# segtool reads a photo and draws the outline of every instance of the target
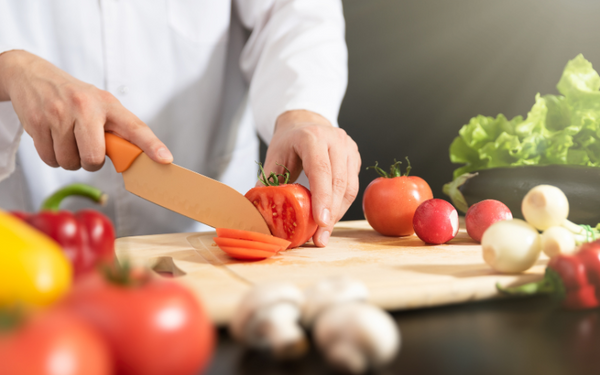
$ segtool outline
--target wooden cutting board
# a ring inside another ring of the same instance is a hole
[[[436,246],[426,245],[414,235],[402,238],[381,236],[373,230],[366,221],[349,221],[337,223],[327,247],[318,248],[308,244],[301,248],[286,251],[264,261],[246,262],[232,259],[219,249],[213,241],[216,232],[168,234],[119,238],[116,243],[117,257],[121,260],[128,258],[132,264],[148,266],[159,272],[172,272],[178,281],[190,287],[206,307],[215,323],[221,325],[226,324],[232,316],[241,297],[255,283],[289,281],[303,288],[327,276],[347,275],[363,281],[369,288],[371,302],[387,310],[412,309],[473,301],[499,297],[494,284],[513,285],[541,279],[547,262],[547,258],[541,258],[534,267],[525,273],[517,275],[505,275],[494,272],[482,259],[481,246],[469,238],[464,229],[447,244]]]

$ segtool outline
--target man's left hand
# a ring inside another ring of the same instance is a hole
[[[344,130],[333,126],[327,119],[313,112],[302,110],[287,111],[278,117],[273,137],[268,148],[264,169],[267,173],[274,172],[279,174],[285,172],[280,165],[285,165],[291,172],[291,181],[295,181],[303,169],[308,178],[312,196],[313,217],[319,226],[313,238],[315,245],[321,247],[326,246],[334,224],[340,220],[357,196],[359,189],[358,175],[361,167],[361,160],[357,145]]]

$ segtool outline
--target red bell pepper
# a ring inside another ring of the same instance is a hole
[[[114,252],[115,232],[111,222],[106,216],[99,212],[89,209],[81,210],[75,213],[58,209],[64,198],[71,196],[83,196],[101,204],[106,201],[107,196],[98,189],[84,184],[72,184],[61,189],[45,200],[39,212],[35,214],[31,214],[18,211],[11,212],[14,216],[18,217],[55,240],[63,249],[67,257],[73,265],[75,277],[95,268],[98,264],[112,262],[114,258]]]
[[[551,258],[546,269],[545,276],[541,281],[527,284],[515,287],[509,287],[505,288],[497,285],[498,290],[506,294],[515,295],[527,295],[550,294],[562,301],[562,306],[567,309],[576,310],[594,308],[600,306],[599,301],[596,295],[597,289],[588,277],[588,271],[585,259],[578,254],[574,255],[559,255]]]
[[[592,242],[582,244],[576,254],[576,256],[583,260],[587,271],[587,275],[589,280],[596,288],[597,295],[600,300],[600,240]]]

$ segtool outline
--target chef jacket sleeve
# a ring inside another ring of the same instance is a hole
[[[251,107],[259,134],[266,143],[270,142],[277,117],[285,111],[299,109],[310,110],[321,115],[337,126],[337,117],[347,84],[347,50],[345,42],[345,26],[341,0],[236,0],[237,11],[242,24],[252,31],[240,58],[241,69],[250,83],[249,95]]]
[[[13,109],[11,101],[0,102],[0,181],[8,177],[14,170],[17,151],[22,133],[23,133],[23,129],[16,114]],[[10,46],[4,46],[0,45],[0,54],[15,48]]]

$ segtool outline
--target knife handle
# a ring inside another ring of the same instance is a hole
[[[120,137],[111,133],[105,133],[106,154],[111,160],[117,172],[121,173],[127,170],[133,162],[142,152],[140,148]]]

